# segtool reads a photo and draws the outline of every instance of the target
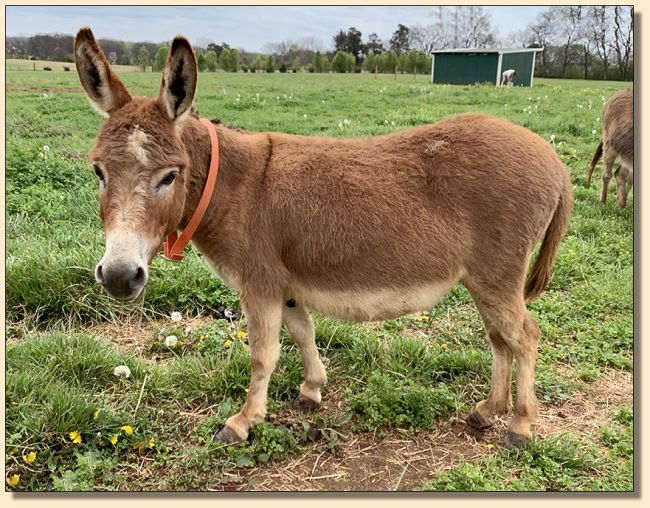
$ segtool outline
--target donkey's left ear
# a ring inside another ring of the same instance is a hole
[[[177,120],[191,109],[195,93],[197,81],[197,65],[195,56],[191,46],[186,38],[178,36],[172,42],[171,50],[164,69],[159,98],[163,111],[170,120]]]

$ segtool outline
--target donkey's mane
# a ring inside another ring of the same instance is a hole
[[[239,132],[249,132],[244,129],[238,126],[231,125],[227,124],[224,124],[220,118],[214,118],[209,121],[216,125],[221,125],[231,130]],[[188,115],[193,118],[198,120],[200,117],[199,111],[192,107]]]

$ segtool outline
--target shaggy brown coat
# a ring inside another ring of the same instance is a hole
[[[615,172],[618,202],[618,206],[623,209],[626,205],[627,197],[633,177],[634,155],[634,133],[633,88],[619,91],[609,99],[603,107],[602,122],[603,128],[600,142],[592,159],[588,174],[586,186],[590,186],[593,171],[599,159],[603,156],[604,164],[602,176],[603,184],[600,201],[601,206],[606,203],[608,188],[612,175],[612,170],[616,157],[620,158],[621,166]]]
[[[505,443],[519,447],[529,435],[538,410],[534,390],[534,368],[540,331],[524,304],[544,289],[570,214],[573,190],[566,170],[549,144],[531,131],[503,120],[481,115],[465,115],[394,134],[363,139],[324,138],[276,133],[248,133],[216,124],[221,154],[219,175],[211,204],[192,241],[223,280],[239,292],[248,323],[252,371],[250,388],[244,408],[230,419],[216,437],[226,440],[246,439],[250,426],[265,418],[268,381],[279,354],[278,335],[282,320],[300,348],[306,373],[296,405],[317,408],[327,375],[318,355],[309,310],[349,320],[385,319],[431,308],[459,281],[468,288],[481,314],[494,355],[491,392],[468,417],[468,424],[483,429],[511,406],[511,365],[517,361],[517,400]],[[77,35],[75,50],[81,82],[91,102],[109,117],[100,129],[92,157],[102,178],[100,207],[107,237],[107,253],[98,267],[98,280],[113,294],[130,297],[140,292],[143,267],[121,248],[118,255],[108,248],[109,239],[120,233],[121,247],[136,239],[141,247],[152,241],[147,262],[159,248],[165,234],[186,224],[200,198],[212,151],[206,127],[189,112],[196,82],[196,63],[189,43],[183,38],[174,39],[158,99],[128,98],[88,29]],[[178,170],[172,184],[164,186],[161,177],[171,166]],[[526,278],[533,247],[543,237],[539,255]]]

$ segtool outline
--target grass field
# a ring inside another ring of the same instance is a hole
[[[290,408],[302,378],[300,354],[284,334],[281,359],[271,381],[268,421],[255,428],[248,443],[228,447],[212,441],[212,436],[244,400],[249,374],[245,320],[212,320],[219,306],[238,307],[238,297],[215,278],[194,250],[181,266],[154,260],[144,296],[125,306],[99,292],[92,272],[104,249],[97,209],[96,181],[86,157],[101,121],[83,97],[75,72],[7,71],[6,233],[6,313],[7,483],[14,490],[532,490],[629,491],[633,490],[632,403],[633,311],[633,203],[619,211],[613,191],[605,208],[597,205],[600,183],[584,189],[586,170],[599,139],[602,102],[626,83],[536,80],[534,88],[430,85],[426,77],[293,74],[200,74],[196,105],[200,114],[246,129],[332,136],[365,136],[391,132],[469,112],[489,113],[528,127],[550,141],[571,172],[576,205],[548,290],[530,308],[542,331],[536,389],[542,406],[535,437],[523,451],[509,452],[502,446],[507,418],[482,435],[471,431],[462,420],[469,410],[488,393],[491,359],[480,319],[467,292],[459,285],[432,311],[385,322],[353,325],[316,316],[317,342],[330,377],[319,413],[304,413]],[[120,75],[134,95],[157,94],[159,75],[126,71]],[[119,364],[130,367],[131,377],[115,377],[112,370]],[[175,347],[165,347],[164,338],[172,334],[180,338]],[[180,324],[168,319],[174,310],[183,314]]]

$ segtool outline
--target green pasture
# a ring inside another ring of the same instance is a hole
[[[97,288],[92,271],[104,248],[97,208],[96,180],[86,156],[102,120],[83,97],[75,72],[16,70],[9,65],[6,83],[6,464],[8,488],[18,490],[190,490],[256,487],[246,472],[272,464],[288,464],[318,447],[335,458],[353,437],[371,440],[395,433],[406,437],[433,431],[464,415],[488,392],[491,358],[479,316],[467,292],[460,285],[429,313],[378,323],[353,325],[316,316],[318,345],[331,377],[323,396],[341,399],[333,409],[312,415],[289,410],[303,376],[299,353],[288,337],[283,336],[282,356],[270,385],[269,412],[276,416],[255,429],[248,443],[229,447],[212,442],[212,436],[245,399],[249,370],[245,321],[209,320],[218,306],[238,307],[238,297],[216,278],[194,250],[180,266],[154,260],[144,296],[126,305],[110,299]],[[392,132],[470,112],[493,114],[529,128],[550,142],[570,170],[576,198],[574,212],[547,292],[529,306],[543,333],[537,371],[537,393],[543,408],[556,407],[614,373],[630,373],[633,359],[633,198],[624,211],[617,208],[613,186],[606,207],[597,206],[601,180],[585,190],[585,175],[599,138],[602,103],[627,83],[535,79],[533,88],[431,85],[426,76],[352,74],[231,74],[201,73],[195,106],[201,115],[249,130],[273,130],[300,134],[361,137]],[[507,452],[499,440],[483,454],[441,471],[434,470],[411,488],[429,490],[568,490],[629,491],[633,490],[632,405],[606,409],[606,422],[594,429],[535,439],[521,452]],[[120,76],[134,96],[158,93],[159,74],[121,71]],[[120,340],[119,330],[143,321],[150,332],[135,343]],[[129,366],[131,377],[116,377],[112,371],[117,364]],[[166,347],[163,338],[172,334],[180,338],[176,347]],[[168,319],[175,310],[184,316],[180,324]],[[319,427],[321,437],[312,443],[310,428]],[[109,336],[101,330],[118,329]]]

